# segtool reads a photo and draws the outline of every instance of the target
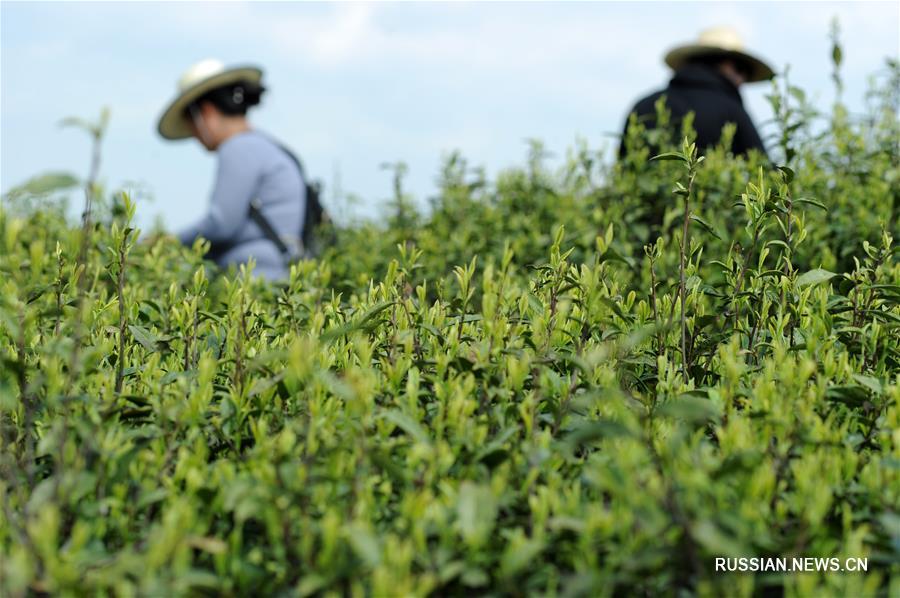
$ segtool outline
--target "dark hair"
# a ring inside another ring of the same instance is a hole
[[[245,115],[250,107],[258,105],[265,88],[261,84],[244,81],[239,82],[220,87],[209,91],[192,102],[185,111],[188,116],[192,107],[198,107],[202,102],[207,101],[211,103],[222,113],[230,116]]]
[[[713,52],[692,57],[686,61],[690,64],[695,64],[702,65],[714,68],[719,66],[723,62],[727,60],[733,63],[736,70],[747,78],[751,76],[753,72],[753,67],[747,60],[736,54],[725,51]]]

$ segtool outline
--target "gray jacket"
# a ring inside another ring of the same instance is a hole
[[[208,257],[221,266],[245,263],[252,257],[256,261],[255,273],[270,280],[282,280],[288,277],[288,269],[283,257],[273,242],[267,239],[260,228],[249,216],[250,201],[258,198],[263,214],[280,236],[298,242],[305,212],[305,186],[297,167],[288,155],[268,137],[254,130],[231,136],[217,148],[218,161],[216,178],[208,211],[201,220],[180,232],[178,236],[183,244],[191,245],[198,236],[208,239],[212,246]]]

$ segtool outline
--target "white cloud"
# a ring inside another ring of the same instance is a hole
[[[372,5],[361,3],[353,3],[340,6],[333,19],[322,28],[310,28],[305,21],[306,31],[299,31],[295,28],[299,23],[279,23],[275,31],[284,40],[298,39],[309,39],[312,57],[323,66],[336,65],[351,58],[375,31],[372,20]]]
[[[440,4],[427,6],[434,13],[429,27],[417,27],[408,22],[389,27],[390,11],[402,11],[402,5],[358,3],[330,4],[327,11],[307,11],[303,5],[293,5],[297,10],[291,12],[257,7],[252,4],[228,3],[213,11],[203,5],[187,4],[177,10],[167,28],[176,28],[183,34],[230,43],[250,37],[273,50],[319,67],[363,66],[385,61],[395,61],[402,64],[472,65],[480,68],[529,69],[557,65],[566,60],[607,62],[642,55],[658,55],[659,49],[647,44],[646,39],[665,39],[668,35],[666,23],[650,21],[635,29],[634,19],[623,14],[611,17],[598,14],[588,19],[569,10],[561,10],[548,19],[548,5],[469,5],[471,17],[463,27],[434,23],[448,7]],[[509,10],[516,10],[515,18],[510,18]]]

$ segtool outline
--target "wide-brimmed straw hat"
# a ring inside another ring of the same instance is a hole
[[[240,82],[259,84],[263,73],[261,69],[254,66],[242,66],[226,68],[222,62],[209,58],[193,65],[179,78],[177,95],[169,104],[158,121],[158,132],[163,138],[173,140],[188,138],[193,135],[189,120],[185,117],[184,110],[193,102],[208,92],[223,86]]]
[[[770,79],[774,76],[774,72],[770,66],[761,59],[745,51],[743,40],[735,29],[725,26],[720,26],[707,29],[701,32],[695,42],[679,46],[672,49],[665,55],[665,63],[675,71],[685,64],[692,58],[703,56],[718,55],[728,56],[743,61],[750,69],[747,82],[754,82]]]

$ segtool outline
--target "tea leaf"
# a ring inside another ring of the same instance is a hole
[[[150,331],[143,327],[135,325],[129,325],[128,328],[132,334],[132,337],[146,349],[152,352],[157,350],[158,338],[150,332]]]
[[[806,286],[813,286],[827,281],[837,275],[835,273],[822,269],[815,269],[807,272],[797,278],[797,284],[798,288],[802,288]]]

